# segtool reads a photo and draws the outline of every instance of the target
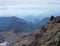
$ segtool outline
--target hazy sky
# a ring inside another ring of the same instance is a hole
[[[43,16],[47,16],[45,15],[44,14],[51,14],[56,15],[54,14],[59,14],[60,10],[60,0],[0,0],[0,16],[8,16],[6,15],[12,16],[12,15],[16,16],[16,14],[19,18],[19,16],[28,15],[42,15],[43,14]]]

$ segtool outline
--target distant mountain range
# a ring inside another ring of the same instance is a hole
[[[30,16],[25,16],[23,19],[29,22],[31,22],[35,24],[39,22],[40,22],[40,18],[39,18],[35,16],[29,15]]]
[[[45,18],[42,20],[40,20],[40,19],[36,17],[30,16],[27,18],[28,17],[24,18],[24,19],[13,16],[11,17],[0,17],[0,32],[7,31],[11,31],[9,30],[13,29],[15,33],[20,32],[26,32],[31,31],[37,29],[39,29],[49,21],[49,18]]]
[[[46,24],[48,21],[49,23],[50,18],[48,17],[41,19],[40,18],[42,17],[38,16],[34,16],[30,15],[31,16],[27,16],[22,19],[26,20],[28,22],[32,22],[33,23],[39,28],[40,28]]]
[[[0,17],[0,32],[4,31],[8,31],[9,30],[14,29],[14,31],[20,31],[18,32],[26,31],[34,29],[34,25],[33,27],[34,24],[29,22],[27,22],[24,20],[20,18],[18,18],[14,16],[12,17]],[[31,29],[31,27],[32,27],[32,28]]]

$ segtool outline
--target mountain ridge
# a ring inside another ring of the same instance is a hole
[[[41,32],[36,35],[36,38],[34,42],[30,45],[28,46],[60,46],[60,16],[54,17],[55,16],[51,16],[49,23],[47,24],[43,27]]]
[[[18,18],[14,16],[12,17],[1,17],[0,20],[0,32],[3,31],[7,31],[12,29],[13,28],[17,29],[15,28],[17,24],[19,26],[19,25],[24,27],[24,26],[28,29],[32,27],[33,30],[33,24],[29,22],[26,22],[25,20]],[[19,27],[19,28],[20,28],[21,27]]]

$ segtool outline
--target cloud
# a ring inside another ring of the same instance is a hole
[[[47,12],[51,12],[54,13],[51,11],[55,11],[54,12],[58,10],[56,9],[60,9],[60,1],[58,0],[0,0],[0,15],[26,15],[30,14],[35,15],[42,14],[46,12],[47,14]]]
[[[44,4],[56,2],[59,2],[59,0],[0,0],[0,4],[4,5],[5,4]]]

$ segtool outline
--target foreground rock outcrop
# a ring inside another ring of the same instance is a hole
[[[15,42],[13,45],[13,46],[60,46],[60,16],[54,17],[53,16],[50,18],[50,21],[45,26],[42,27],[41,31],[32,36],[33,38],[30,37],[26,37],[26,39],[23,39],[24,41]],[[26,43],[25,40],[28,42]],[[26,44],[23,44],[25,42]],[[28,40],[30,40],[28,41]],[[30,41],[32,41],[30,42]],[[22,45],[21,44],[22,44]],[[28,45],[27,45],[28,44]]]
[[[52,17],[50,18],[50,22],[48,22],[48,24],[43,27],[40,33],[36,35],[36,38],[34,42],[30,44],[32,45],[29,46],[60,46],[60,16],[56,16],[58,17]]]

